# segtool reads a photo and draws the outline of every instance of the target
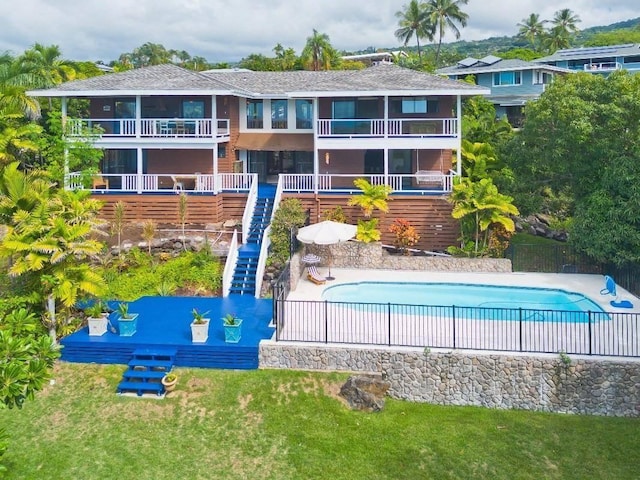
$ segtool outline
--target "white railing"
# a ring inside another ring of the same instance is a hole
[[[453,170],[446,173],[438,171],[428,171],[428,173],[420,172],[413,174],[390,174],[386,176],[382,174],[319,174],[317,178],[318,182],[317,187],[318,192],[344,192],[351,193],[359,191],[352,182],[358,178],[364,178],[374,185],[386,184],[391,186],[394,192],[413,193],[421,194],[426,193],[447,193],[451,191],[452,179],[457,175]],[[313,174],[280,174],[280,181],[284,192],[293,192],[298,193],[315,191],[314,179],[316,178]]]
[[[257,179],[257,174],[249,173],[220,173],[218,176],[218,180],[217,191],[225,190],[230,191],[248,191],[254,182],[254,179]]]
[[[283,178],[282,174],[279,178],[278,184],[274,198],[273,208],[268,227],[264,231],[261,244],[261,247],[256,270],[256,277],[255,298],[260,298],[261,291],[265,269],[271,242],[270,237],[271,223],[279,206],[282,197],[283,189]]]
[[[229,119],[195,119],[173,118],[145,118],[140,120],[140,132],[136,132],[136,119],[67,119],[67,136],[72,137],[85,137],[95,126],[100,128],[102,137],[125,137],[138,136],[146,138],[198,138],[229,137]]]
[[[257,202],[258,192],[258,183],[257,178],[253,177],[252,180],[251,185],[247,199],[245,205],[245,207],[242,219],[242,243],[246,245],[249,235],[249,230],[251,225],[251,221],[255,208]]]
[[[222,284],[223,292],[223,296],[225,297],[229,295],[238,257],[238,245],[237,230],[234,230],[230,244],[223,272]]]
[[[453,136],[458,135],[458,123],[456,118],[410,118],[405,119],[389,119],[386,123],[381,119],[318,119],[318,137],[325,137],[350,138],[355,137],[381,137],[385,136],[398,137]]]
[[[245,191],[250,189],[250,183],[242,179],[223,181],[216,182],[218,175],[197,173],[193,174],[176,173],[158,174],[109,174],[83,175],[77,171],[67,175],[66,183],[69,189],[87,189],[104,193],[108,191],[113,192],[137,192],[144,193],[173,191],[177,193],[184,192],[217,193],[216,183],[225,184],[235,191]],[[250,180],[252,174],[246,174]]]
[[[609,71],[622,69],[622,65],[617,62],[595,62],[597,63],[584,64],[583,69],[590,72],[597,71]]]

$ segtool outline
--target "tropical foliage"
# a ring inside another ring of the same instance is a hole
[[[455,248],[451,249],[452,253],[458,253],[462,252],[475,256],[484,255],[487,251],[492,226],[499,225],[508,232],[514,232],[515,226],[511,215],[518,215],[519,211],[512,203],[513,199],[506,195],[500,194],[490,178],[484,178],[478,181],[474,182],[467,178],[463,178],[454,185],[450,200],[453,205],[452,217],[461,220],[462,240],[460,249]]]
[[[302,51],[301,56],[301,62],[305,69],[317,71],[320,70],[329,70],[340,62],[340,56],[331,44],[329,36],[325,33],[320,33],[314,29],[312,35],[307,38],[305,46]]]
[[[392,188],[388,185],[382,184],[372,184],[367,180],[363,178],[354,179],[354,185],[361,190],[360,194],[350,197],[348,201],[348,206],[357,206],[361,208],[365,218],[370,218],[376,209],[386,214],[389,210],[388,204],[389,196],[392,192]]]
[[[296,229],[305,225],[307,218],[307,214],[299,200],[294,198],[287,198],[280,203],[271,223],[271,227],[269,237],[271,241],[271,248],[269,256],[269,262],[273,265],[279,266],[285,264],[290,257],[291,243],[291,235]]]
[[[430,41],[433,40],[435,32],[434,26],[430,21],[429,15],[423,3],[418,0],[411,0],[409,4],[403,6],[403,10],[396,12],[396,16],[398,19],[398,28],[394,33],[397,39],[403,42],[405,47],[415,36],[419,61],[422,64],[422,53],[420,45],[420,40],[425,39]]]
[[[412,226],[408,220],[401,218],[397,218],[389,227],[389,232],[394,234],[395,238],[394,242],[394,246],[406,254],[409,254],[409,248],[415,246],[421,238],[414,226]]]
[[[551,54],[559,49],[567,48],[571,45],[572,37],[579,31],[577,24],[581,21],[578,15],[574,14],[570,9],[567,8],[556,11],[552,20],[541,20],[540,15],[536,13],[532,13],[526,18],[516,25],[519,27],[518,36],[527,40],[534,50],[544,50]],[[545,24],[550,24],[549,28],[545,27]]]

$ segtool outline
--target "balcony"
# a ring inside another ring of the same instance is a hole
[[[101,138],[155,138],[164,139],[175,138],[208,139],[229,139],[229,119],[214,120],[210,119],[191,119],[179,118],[169,119],[163,118],[149,119],[145,118],[140,120],[139,132],[136,128],[137,123],[136,119],[67,119],[67,137],[80,138],[90,136],[92,129],[99,128]]]
[[[622,65],[616,62],[595,62],[593,63],[584,64],[583,67],[584,71],[591,72],[609,72],[621,69]]]
[[[401,119],[318,119],[318,138],[351,138],[366,137],[370,138],[393,137],[397,138],[454,137],[458,136],[458,123],[456,118],[430,118],[408,119]]]
[[[137,173],[84,175],[78,172],[67,174],[66,183],[68,189],[90,190],[95,193],[189,193],[198,194],[203,193],[214,194],[222,192],[249,192],[254,174],[249,173],[193,174],[176,173],[172,174],[135,174]],[[284,192],[303,193],[323,192],[328,193],[345,193],[352,194],[360,192],[354,186],[353,181],[358,178],[364,178],[374,185],[389,184],[395,193],[422,195],[441,195],[451,192],[455,172],[442,173],[438,171],[419,171],[414,174],[390,174],[386,176],[381,174],[280,174],[280,180]]]

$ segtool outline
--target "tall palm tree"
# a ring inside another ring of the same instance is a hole
[[[45,87],[51,87],[76,78],[76,71],[72,62],[65,60],[61,58],[62,54],[59,46],[55,45],[46,46],[36,42],[31,49],[25,51],[22,56],[18,59],[25,71],[30,72],[39,77],[41,84]]]
[[[4,115],[21,114],[30,119],[38,119],[41,111],[39,102],[35,99],[26,95],[27,88],[37,88],[46,86],[38,76],[32,72],[25,71],[17,60],[5,55],[0,58],[0,115]]]
[[[21,114],[5,115],[0,114],[0,166],[16,161],[20,161],[23,153],[38,151],[38,145],[34,142],[34,138],[42,132],[42,127],[33,122],[23,123],[11,120],[16,120],[23,116]]]
[[[429,15],[425,8],[423,3],[421,3],[417,0],[412,0],[408,5],[403,5],[403,10],[398,11],[395,15],[398,19],[398,28],[394,33],[397,39],[403,42],[405,47],[414,36],[416,37],[418,55],[420,63],[422,63],[420,39],[426,39],[432,42],[435,32],[434,26],[430,21]]]
[[[570,33],[560,25],[558,25],[551,28],[544,42],[544,46],[549,53],[552,53],[558,50],[567,48],[571,46],[570,37]]]
[[[466,27],[469,16],[460,9],[460,5],[468,5],[468,0],[429,0],[426,5],[430,20],[438,32],[438,45],[436,53],[435,62],[437,67],[441,48],[442,40],[445,35],[447,29],[451,30],[454,34],[457,40],[460,38],[460,31],[458,25]]]
[[[581,22],[580,17],[572,12],[572,10],[567,8],[559,10],[555,13],[552,22],[553,27],[558,27],[563,30],[568,34],[572,33],[576,33],[579,29],[577,27],[577,23]]]
[[[536,49],[536,45],[541,45],[541,40],[545,34],[545,29],[544,24],[548,22],[547,20],[540,20],[539,14],[531,13],[528,18],[523,19],[517,26],[519,27],[518,36],[528,40],[534,49]]]
[[[329,70],[337,55],[336,51],[331,44],[329,36],[324,33],[320,34],[317,30],[313,29],[313,35],[307,38],[305,46],[301,54],[301,59],[305,68],[316,71],[323,70]]]

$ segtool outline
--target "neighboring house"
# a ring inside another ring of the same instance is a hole
[[[453,171],[453,152],[460,156],[461,136],[461,98],[466,96],[489,93],[489,89],[383,63],[360,71],[322,71],[256,72],[235,70],[194,72],[172,65],[160,65],[65,83],[54,88],[29,92],[36,97],[61,97],[66,136],[78,139],[86,137],[89,126],[102,129],[94,145],[105,150],[100,170],[91,183],[84,183],[80,173],[71,172],[66,180],[70,188],[89,188],[105,202],[105,217],[111,216],[115,201],[126,201],[128,220],[150,218],[162,223],[177,222],[177,192],[189,193],[189,223],[214,223],[231,218],[242,220],[244,232],[257,196],[270,189],[256,187],[271,184],[277,199],[294,196],[300,199],[315,223],[325,211],[340,204],[353,222],[357,221],[360,212],[353,207],[345,207],[349,196],[359,191],[353,186],[354,179],[363,177],[375,184],[391,184],[394,192],[391,212],[380,222],[384,240],[391,242],[388,226],[397,217],[408,218],[420,231],[422,248],[440,250],[457,242],[457,223],[450,218],[451,206],[446,199],[455,176],[460,174],[460,161]],[[88,118],[67,118],[68,104],[76,99],[88,99]]]
[[[455,65],[439,69],[436,73],[446,75],[450,78],[461,80],[471,76],[476,84],[491,89],[491,94],[486,98],[493,103],[498,117],[506,116],[510,124],[514,127],[520,127],[523,117],[523,108],[527,101],[537,99],[552,81],[555,75],[570,73],[569,69],[516,59],[501,59],[495,56],[488,56],[481,59],[470,57],[463,59]]]
[[[574,71],[583,71],[596,74],[607,75],[616,70],[627,70],[633,73],[640,71],[640,44],[625,44],[618,45],[595,47],[587,47],[558,50],[552,55],[534,60],[537,62],[564,68]]]
[[[407,58],[408,56],[406,52],[399,50],[400,51],[384,52],[379,52],[364,54],[349,55],[340,57],[342,60],[353,61],[358,61],[363,63],[368,66],[375,65],[382,63],[393,63],[400,58]]]

